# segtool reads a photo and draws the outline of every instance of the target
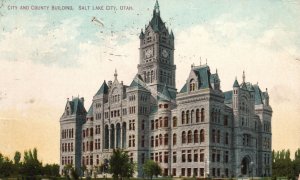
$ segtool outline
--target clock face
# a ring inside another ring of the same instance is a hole
[[[145,57],[147,58],[151,57],[153,53],[152,50],[153,49],[147,49],[145,52]]]
[[[163,49],[162,54],[163,57],[166,58],[170,55],[169,54],[167,50],[165,49]]]

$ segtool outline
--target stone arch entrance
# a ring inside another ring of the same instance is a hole
[[[251,161],[249,157],[247,156],[246,156],[242,159],[241,164],[241,174],[244,175],[249,175],[250,169],[250,163]]]

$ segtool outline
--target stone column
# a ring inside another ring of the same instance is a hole
[[[109,126],[108,137],[108,149],[112,148],[111,147],[111,136],[110,138],[111,134],[111,128]]]
[[[124,126],[120,125],[120,148],[124,147],[123,146],[123,127]]]

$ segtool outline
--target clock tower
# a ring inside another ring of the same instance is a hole
[[[170,92],[173,91],[176,95],[175,73],[176,67],[174,64],[174,37],[173,32],[168,30],[161,18],[160,15],[159,5],[157,0],[153,12],[153,16],[151,20],[147,26],[145,26],[145,30],[142,29],[139,37],[140,39],[140,49],[139,47],[140,55],[140,60],[138,66],[138,73],[142,78],[149,88],[154,91],[162,92],[165,85],[167,86]]]

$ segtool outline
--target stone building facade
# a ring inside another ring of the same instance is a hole
[[[176,66],[174,62],[174,33],[168,30],[160,16],[159,6],[156,1],[151,21],[139,35],[140,42],[138,72],[129,86],[118,80],[117,72],[115,72],[113,81],[104,82],[94,96],[92,103],[88,111],[85,110],[83,98],[73,98],[67,101],[64,112],[60,119],[61,130],[60,149],[60,171],[66,164],[72,164],[79,172],[83,166],[87,167],[86,173],[93,174],[102,163],[107,163],[114,149],[121,148],[128,152],[132,161],[137,163],[138,167],[136,176],[143,176],[142,165],[147,159],[151,159],[159,163],[163,171],[163,175],[181,176],[212,177],[267,176],[271,176],[271,125],[272,109],[269,104],[269,98],[267,90],[263,92],[258,85],[254,85],[245,81],[245,73],[241,84],[235,79],[231,90],[223,92],[220,87],[220,79],[217,72],[212,73],[208,64],[196,66],[192,65],[185,84],[178,93],[176,87]]]

